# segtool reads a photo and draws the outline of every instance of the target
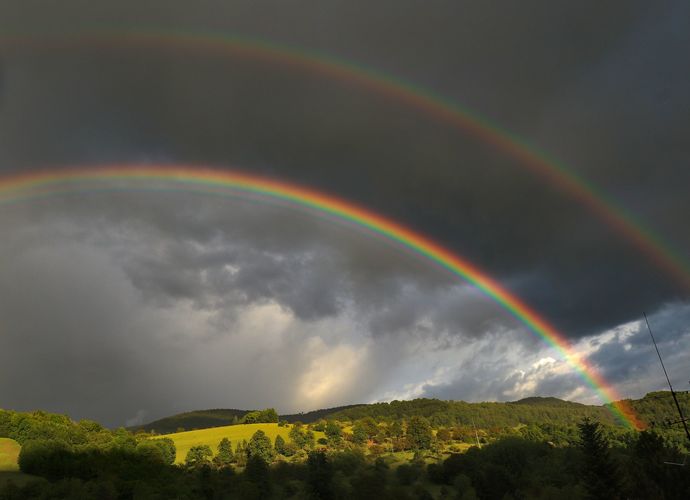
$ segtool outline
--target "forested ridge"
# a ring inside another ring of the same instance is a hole
[[[472,403],[424,398],[405,401],[394,401],[381,403],[352,405],[278,416],[281,421],[311,423],[320,419],[353,420],[369,417],[376,419],[404,419],[416,415],[429,419],[435,425],[473,424],[484,428],[536,424],[576,424],[584,417],[593,418],[601,422],[613,425],[617,423],[611,412],[606,406],[588,405],[567,401],[552,397],[531,397],[512,402],[490,402]],[[182,413],[130,428],[134,431],[141,430],[164,433],[244,423],[244,416],[256,410],[220,409],[209,409]],[[670,392],[661,391],[648,394],[639,400],[625,400],[646,425],[661,424],[667,420],[677,420],[677,411],[673,405]],[[690,395],[682,392],[679,396],[680,403],[690,412]]]

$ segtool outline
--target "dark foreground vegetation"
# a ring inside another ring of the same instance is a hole
[[[664,394],[649,397],[637,404],[640,415],[655,427],[639,432],[581,415],[576,423],[552,408],[565,402],[551,401],[526,401],[532,412],[543,411],[543,422],[503,426],[506,413],[496,412],[495,425],[469,426],[456,414],[441,422],[424,411],[439,408],[428,400],[408,402],[408,413],[400,413],[400,404],[372,406],[368,415],[361,407],[344,410],[351,413],[291,427],[289,441],[279,438],[273,442],[260,430],[246,444],[221,440],[215,450],[205,446],[192,447],[183,465],[173,465],[176,447],[170,439],[124,430],[110,431],[91,421],[73,422],[67,417],[40,412],[20,413],[0,410],[0,436],[16,439],[22,446],[19,458],[20,471],[40,478],[21,486],[8,481],[0,491],[0,499],[271,499],[275,498],[354,499],[520,499],[525,498],[548,499],[685,499],[690,498],[690,465],[687,461],[688,448],[677,428],[665,424],[669,412]],[[314,442],[312,430],[324,431],[326,437]]]

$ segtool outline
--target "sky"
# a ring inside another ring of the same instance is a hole
[[[690,119],[688,3],[601,2],[328,1],[118,2],[107,5],[84,1],[42,2],[30,1],[0,3],[0,175],[112,164],[178,164],[240,170],[334,194],[399,222],[472,262],[550,321],[623,397],[639,397],[666,384],[641,315],[647,312],[675,388],[688,390],[690,355],[690,290],[597,214],[506,151],[393,95],[309,68],[207,48],[189,40],[212,36],[243,37],[351,63],[409,83],[475,114],[545,153],[591,183],[649,227],[685,262],[690,261],[689,198]],[[0,206],[0,407],[18,410],[44,409],[99,421],[109,426],[132,425],[191,409],[275,407],[284,414],[352,403],[428,397],[474,401],[507,401],[540,394],[601,405],[597,395],[557,352],[479,290],[430,262],[357,228],[305,211],[262,201],[179,192],[122,190],[21,201]],[[166,43],[127,38],[130,33],[167,33]]]

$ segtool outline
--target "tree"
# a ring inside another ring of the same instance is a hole
[[[304,431],[301,423],[295,423],[289,433],[289,437],[298,448],[298,449],[302,449],[306,447],[310,448],[314,446],[314,433],[310,430]]]
[[[371,417],[366,417],[361,421],[364,426],[367,433],[368,439],[371,439],[379,433],[379,428],[375,420]]]
[[[432,437],[432,430],[430,425],[424,417],[414,416],[409,419],[406,436],[409,448],[416,450],[423,449],[428,449],[431,447]]]
[[[274,446],[275,452],[282,455],[286,455],[286,444],[284,439],[281,435],[277,435],[275,439]]]
[[[390,436],[394,438],[398,438],[402,437],[404,433],[403,430],[402,426],[398,420],[395,420],[389,427],[389,432]]]
[[[437,435],[436,436],[439,441],[446,442],[451,440],[451,433],[449,429],[445,428],[442,428],[437,431]]]
[[[329,441],[329,443],[336,445],[341,442],[342,435],[342,431],[339,425],[335,421],[329,420],[325,426],[325,434]]]
[[[257,455],[254,455],[249,457],[245,471],[245,477],[257,487],[259,495],[258,495],[260,499],[270,498],[271,490],[271,485],[270,470],[268,464],[264,459]]]
[[[621,495],[621,484],[620,473],[616,465],[610,457],[608,440],[604,434],[600,424],[585,417],[578,427],[580,435],[581,446],[584,456],[583,476],[585,480],[585,486],[591,499],[618,499]]]
[[[18,464],[21,471],[28,474],[33,474],[43,476],[50,480],[56,480],[61,478],[66,475],[66,469],[71,450],[68,444],[62,441],[56,440],[31,440],[23,443],[18,458]]]
[[[162,438],[153,440],[155,444],[161,451],[164,463],[171,465],[175,462],[176,456],[176,447],[174,441],[170,438]]]
[[[248,412],[242,419],[242,423],[248,424],[251,423],[277,423],[279,419],[278,415],[275,409],[269,408],[264,410]]]
[[[353,430],[352,437],[353,442],[360,445],[364,444],[367,440],[367,433],[365,427],[361,421],[357,421],[353,426]]]
[[[249,442],[246,450],[248,458],[259,457],[266,462],[269,463],[273,460],[273,447],[270,440],[262,430],[257,430],[252,437]]]
[[[310,449],[314,448],[315,442],[315,437],[314,433],[310,430],[306,430],[305,437],[306,447]]]
[[[245,424],[249,424],[258,423],[259,421],[260,416],[260,412],[258,411],[247,412],[243,417],[242,416],[241,423]]]
[[[307,481],[309,492],[312,498],[325,500],[333,498],[333,467],[324,451],[313,451],[309,453],[307,461],[307,468],[308,472]]]
[[[138,443],[136,447],[136,452],[140,455],[148,460],[155,461],[162,463],[165,463],[165,459],[163,456],[163,452],[161,448],[153,441],[149,440],[145,440]]]
[[[219,467],[227,467],[233,462],[235,457],[233,453],[231,441],[227,437],[223,437],[219,443],[217,449],[217,454],[214,458],[214,463]]]
[[[267,408],[261,412],[260,419],[261,417],[261,422],[266,423],[279,423],[279,416],[274,408]]]
[[[210,463],[209,460],[213,454],[211,448],[207,445],[198,445],[192,447],[188,452],[185,459],[185,465],[190,468],[196,468],[202,465],[206,465]]]

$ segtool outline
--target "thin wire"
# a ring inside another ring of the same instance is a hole
[[[644,317],[651,337],[657,354],[669,386],[672,393],[674,392],[671,382],[664,364],[658,348],[649,323],[647,316],[645,312],[643,312]]]
[[[682,423],[687,437],[690,442],[690,432],[688,429],[686,420],[683,414],[679,403],[661,356],[656,342],[651,329],[647,316],[645,312],[643,312],[644,317],[651,337],[665,375],[674,401],[680,416],[680,423]]]

